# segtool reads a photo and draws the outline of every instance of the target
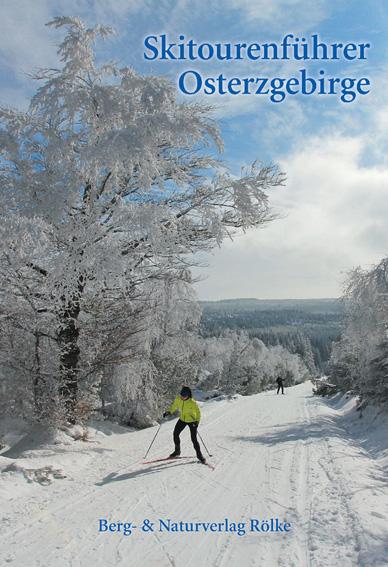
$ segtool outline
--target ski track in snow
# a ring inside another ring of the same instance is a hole
[[[209,460],[216,468],[212,470],[197,463],[195,458],[142,464],[142,456],[156,429],[99,437],[100,444],[106,451],[91,457],[88,463],[71,477],[43,487],[34,483],[6,504],[0,536],[0,564],[18,567],[105,567],[130,565],[136,567],[238,567],[381,567],[388,566],[388,495],[386,475],[373,458],[342,425],[339,412],[327,401],[311,396],[311,384],[303,384],[286,390],[286,395],[276,395],[275,391],[229,401],[212,401],[202,405],[203,417],[200,432],[213,455]],[[275,518],[293,524],[290,533],[247,533],[242,536],[232,533],[143,533],[138,527],[130,537],[115,533],[98,533],[98,518],[106,518],[109,522],[130,521],[140,526],[144,518],[155,522],[160,518],[188,522],[249,522],[250,518],[265,519]],[[149,458],[166,455],[172,447],[173,421],[163,425]],[[190,455],[193,451],[186,429],[182,434],[183,455]]]

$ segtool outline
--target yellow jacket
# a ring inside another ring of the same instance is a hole
[[[180,419],[186,423],[199,422],[201,415],[200,410],[196,402],[193,398],[189,398],[186,400],[182,400],[178,395],[174,401],[168,409],[168,412],[172,414],[179,409],[180,415]]]

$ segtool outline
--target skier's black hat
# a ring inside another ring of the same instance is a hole
[[[192,393],[190,388],[186,386],[183,386],[180,392],[180,394],[181,396],[190,398],[192,397]]]

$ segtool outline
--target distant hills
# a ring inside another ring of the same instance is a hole
[[[214,301],[200,301],[203,311],[201,323],[202,333],[206,336],[222,334],[226,329],[239,330],[246,330],[250,336],[256,336],[269,346],[279,344],[291,351],[302,354],[305,350],[305,338],[310,341],[315,363],[320,370],[324,371],[330,356],[332,342],[339,338],[344,310],[343,304],[340,300],[331,298],[313,299],[280,299],[269,300],[250,298],[231,299]]]
[[[199,301],[203,308],[207,310],[223,310],[227,311],[246,310],[291,310],[300,309],[306,311],[319,313],[324,312],[343,313],[343,305],[339,299],[329,298],[307,299],[273,299],[269,300],[265,299],[247,298],[236,298],[234,299],[227,299],[211,301]]]

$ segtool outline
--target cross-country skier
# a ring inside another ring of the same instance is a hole
[[[280,377],[278,377],[276,381],[278,385],[277,393],[278,395],[281,388],[282,394],[284,394],[284,390],[283,379]]]
[[[174,428],[173,437],[175,448],[174,452],[169,456],[172,458],[180,455],[180,434],[187,425],[190,429],[191,439],[199,461],[202,463],[207,463],[201,452],[200,446],[197,437],[197,429],[201,418],[200,410],[196,402],[192,397],[192,393],[190,388],[186,386],[183,386],[179,394],[168,409],[163,415],[164,418],[171,414],[172,414],[179,410],[180,416]]]

